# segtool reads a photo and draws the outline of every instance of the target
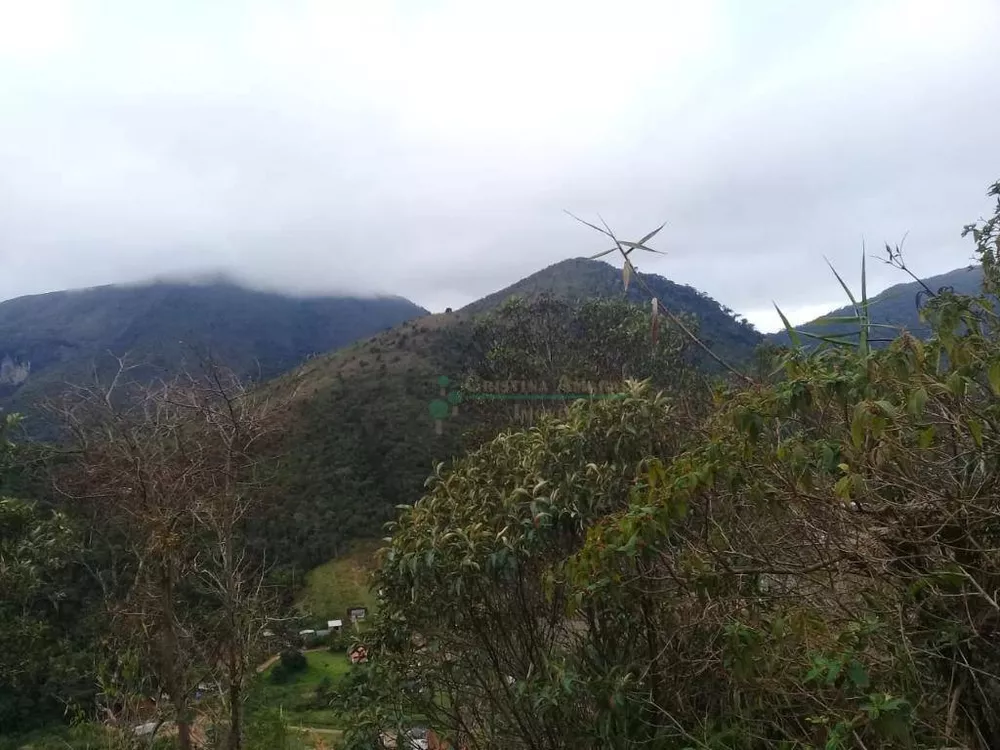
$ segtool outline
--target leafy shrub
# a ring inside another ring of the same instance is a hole
[[[281,653],[280,658],[280,663],[281,667],[290,673],[294,673],[304,671],[307,667],[307,660],[304,654],[297,650],[286,650]]]
[[[681,399],[632,382],[626,399],[573,404],[565,418],[546,417],[530,430],[502,434],[448,468],[438,467],[421,501],[403,508],[374,587],[383,592],[369,641],[378,657],[351,690],[358,736],[413,715],[472,736],[477,747],[713,748],[978,748],[1000,747],[1000,604],[1000,320],[993,299],[942,292],[921,310],[935,334],[926,343],[901,334],[883,351],[870,346],[864,301],[858,306],[858,343],[783,353],[772,376],[723,386],[707,416]],[[1000,288],[996,218],[972,232],[985,265],[984,293]]]
[[[278,664],[271,670],[270,680],[277,684],[283,684],[288,682],[293,679],[294,675],[303,671],[308,668],[308,662],[304,654],[297,650],[290,649],[282,652],[280,655]]]

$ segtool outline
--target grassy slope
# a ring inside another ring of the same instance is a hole
[[[315,568],[307,574],[304,588],[297,603],[298,608],[303,615],[314,617],[319,624],[329,619],[342,619],[346,622],[347,609],[353,606],[365,606],[372,612],[376,602],[368,586],[368,579],[375,564],[375,551],[384,544],[379,540],[362,540],[354,543],[348,553]]]

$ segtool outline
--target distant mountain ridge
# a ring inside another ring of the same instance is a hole
[[[950,289],[959,294],[975,295],[980,293],[983,276],[982,268],[978,266],[968,266],[924,279],[922,283],[914,281],[894,285],[869,300],[869,312],[873,323],[893,326],[922,338],[930,335],[930,330],[920,318],[919,309],[927,297],[924,285],[936,293],[943,289]],[[823,319],[855,315],[852,306],[845,306],[802,325],[794,326],[795,330],[819,335],[845,337],[856,336],[859,328],[855,325],[838,323],[824,324]],[[790,345],[790,338],[785,330],[767,336],[769,342],[779,345]],[[892,331],[875,329],[873,338],[892,338]]]
[[[312,355],[324,353],[427,313],[425,309],[403,298],[339,296],[299,297],[249,289],[230,281],[216,280],[191,283],[161,281],[147,284],[110,285],[20,297],[0,303],[0,408],[29,412],[37,400],[60,389],[66,383],[92,382],[94,368],[101,372],[115,365],[114,356],[128,355],[128,361],[141,365],[141,377],[165,376],[196,365],[198,358],[209,354],[247,379],[266,380],[293,368]]]

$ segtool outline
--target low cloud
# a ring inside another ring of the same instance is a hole
[[[877,0],[822,7],[779,0],[751,5],[740,2],[510,3],[144,3],[0,2],[0,297],[173,274],[222,272],[256,285],[305,293],[351,290],[402,294],[433,310],[459,306],[554,262],[604,249],[601,238],[565,216],[563,208],[593,220],[599,214],[626,238],[668,221],[658,240],[667,257],[642,259],[639,267],[700,288],[767,329],[775,327],[772,298],[800,319],[843,301],[822,257],[856,278],[863,241],[872,252],[907,233],[908,259],[916,272],[932,275],[968,263],[972,247],[959,238],[961,227],[989,209],[984,191],[999,175],[994,153],[1000,7],[990,1]],[[869,267],[875,289],[900,280],[890,269],[876,264]]]

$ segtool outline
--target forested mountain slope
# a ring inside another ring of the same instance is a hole
[[[632,289],[624,295],[620,270],[600,261],[573,259],[550,267],[456,312],[424,316],[329,355],[315,358],[270,384],[276,394],[294,395],[282,444],[281,477],[274,490],[273,512],[259,532],[260,544],[276,544],[272,558],[293,563],[299,571],[328,560],[353,538],[380,535],[382,524],[394,515],[396,505],[415,502],[434,466],[528,414],[527,405],[507,396],[474,407],[463,403],[438,436],[429,405],[441,395],[440,377],[451,379],[447,391],[469,376],[544,382],[544,388],[554,389],[561,379],[623,381],[623,368],[635,377],[665,378],[680,363],[658,366],[646,356],[651,350],[648,298]],[[748,359],[762,336],[705,295],[657,276],[643,276],[652,289],[715,349],[735,361]],[[664,324],[665,351],[674,347],[691,367],[717,374],[697,347],[678,347],[681,334]],[[613,332],[628,329],[625,344],[614,343]]]
[[[66,384],[92,382],[95,369],[106,374],[116,363],[114,356],[128,355],[128,360],[141,367],[132,376],[147,379],[175,374],[185,368],[196,368],[203,357],[210,356],[243,376],[257,380],[269,379],[303,362],[309,356],[335,349],[405,321],[426,314],[426,310],[400,297],[360,297],[338,296],[303,298],[252,290],[227,281],[201,284],[159,283],[129,286],[105,286],[21,297],[0,303],[0,407],[27,413],[27,428],[38,427],[36,408],[39,400],[64,388]]]
[[[958,269],[926,279],[922,283],[914,281],[895,285],[868,300],[872,324],[890,325],[900,330],[905,330],[923,339],[930,334],[930,329],[920,318],[919,310],[929,297],[927,289],[935,293],[943,289],[949,289],[958,294],[974,295],[979,293],[983,278],[982,267],[974,266]],[[858,326],[845,323],[822,323],[824,318],[848,317],[854,315],[853,307],[848,306],[837,309],[811,322],[795,327],[796,330],[824,336],[857,336]],[[790,345],[787,332],[782,331],[768,336],[770,342],[780,345]],[[875,329],[873,338],[892,339],[893,333],[887,329]],[[885,345],[885,341],[876,341],[874,345]]]

